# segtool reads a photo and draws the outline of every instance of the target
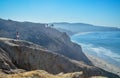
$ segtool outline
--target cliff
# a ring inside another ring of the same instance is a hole
[[[6,73],[7,70],[7,73],[17,73],[19,74],[19,72],[29,71],[34,70],[38,70],[38,69],[47,71],[48,73],[57,74],[62,73],[60,72],[67,73],[74,72],[78,72],[82,71],[83,73],[83,78],[87,78],[93,76],[103,76],[111,78],[119,78],[118,76],[109,72],[103,70],[94,66],[92,66],[85,64],[84,63],[73,60],[62,55],[54,52],[47,49],[42,46],[35,44],[34,44],[31,42],[20,40],[11,39],[5,38],[0,38],[0,55],[2,55],[2,58],[0,58],[0,67],[2,72]],[[15,70],[19,70],[17,71],[15,72]],[[4,76],[4,74],[1,75]]]
[[[81,61],[87,64],[92,65],[92,64],[88,58],[86,57],[82,51],[81,46],[78,45],[72,42],[71,41],[69,37],[66,33],[59,32],[59,31],[55,29],[50,27],[46,27],[45,24],[38,23],[24,22],[19,22],[10,20],[6,20],[0,19],[0,37],[15,38],[16,36],[16,32],[19,32],[20,38],[22,40],[24,40],[32,42],[40,45],[48,49],[49,50],[50,50],[63,55],[72,59],[76,60]]]

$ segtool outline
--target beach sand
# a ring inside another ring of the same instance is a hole
[[[105,70],[116,74],[120,76],[120,68],[116,66],[111,64],[104,60],[95,56],[87,54],[86,52],[85,54],[92,62],[95,66]]]

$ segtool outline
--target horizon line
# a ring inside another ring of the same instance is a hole
[[[95,26],[108,27],[120,28],[120,27],[113,26],[105,25],[99,25],[93,24],[82,22],[68,22],[64,21],[63,23],[63,21],[57,22],[44,22],[34,21],[26,20],[24,21],[20,20],[16,20],[8,18],[9,19],[5,18],[0,18],[2,20],[4,20],[9,21],[9,20],[17,22],[24,22],[37,23],[45,24],[49,24],[54,23],[52,24],[57,23],[62,23],[75,24],[79,23],[80,24],[85,24]]]

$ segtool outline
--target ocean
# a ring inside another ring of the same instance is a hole
[[[84,32],[76,34],[72,36],[71,35],[71,39],[72,41],[77,43],[81,45],[83,50],[83,52],[87,53],[94,56],[98,57],[108,62],[109,63],[114,65],[120,67],[120,31],[101,31],[99,32]]]

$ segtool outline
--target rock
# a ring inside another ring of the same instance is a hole
[[[29,70],[42,69],[55,74],[55,73],[64,72],[71,72],[79,70],[78,71],[80,70],[80,68],[79,68],[74,64],[70,61],[69,60],[68,58],[58,54],[52,52],[48,50],[43,48],[40,46],[36,45],[32,43],[19,40],[15,40],[11,39],[1,38],[0,41],[0,47],[6,51],[9,55],[13,62],[17,67],[22,69]]]
[[[13,64],[8,54],[1,48],[0,49],[0,69],[8,70],[12,69],[16,69],[15,65]]]

